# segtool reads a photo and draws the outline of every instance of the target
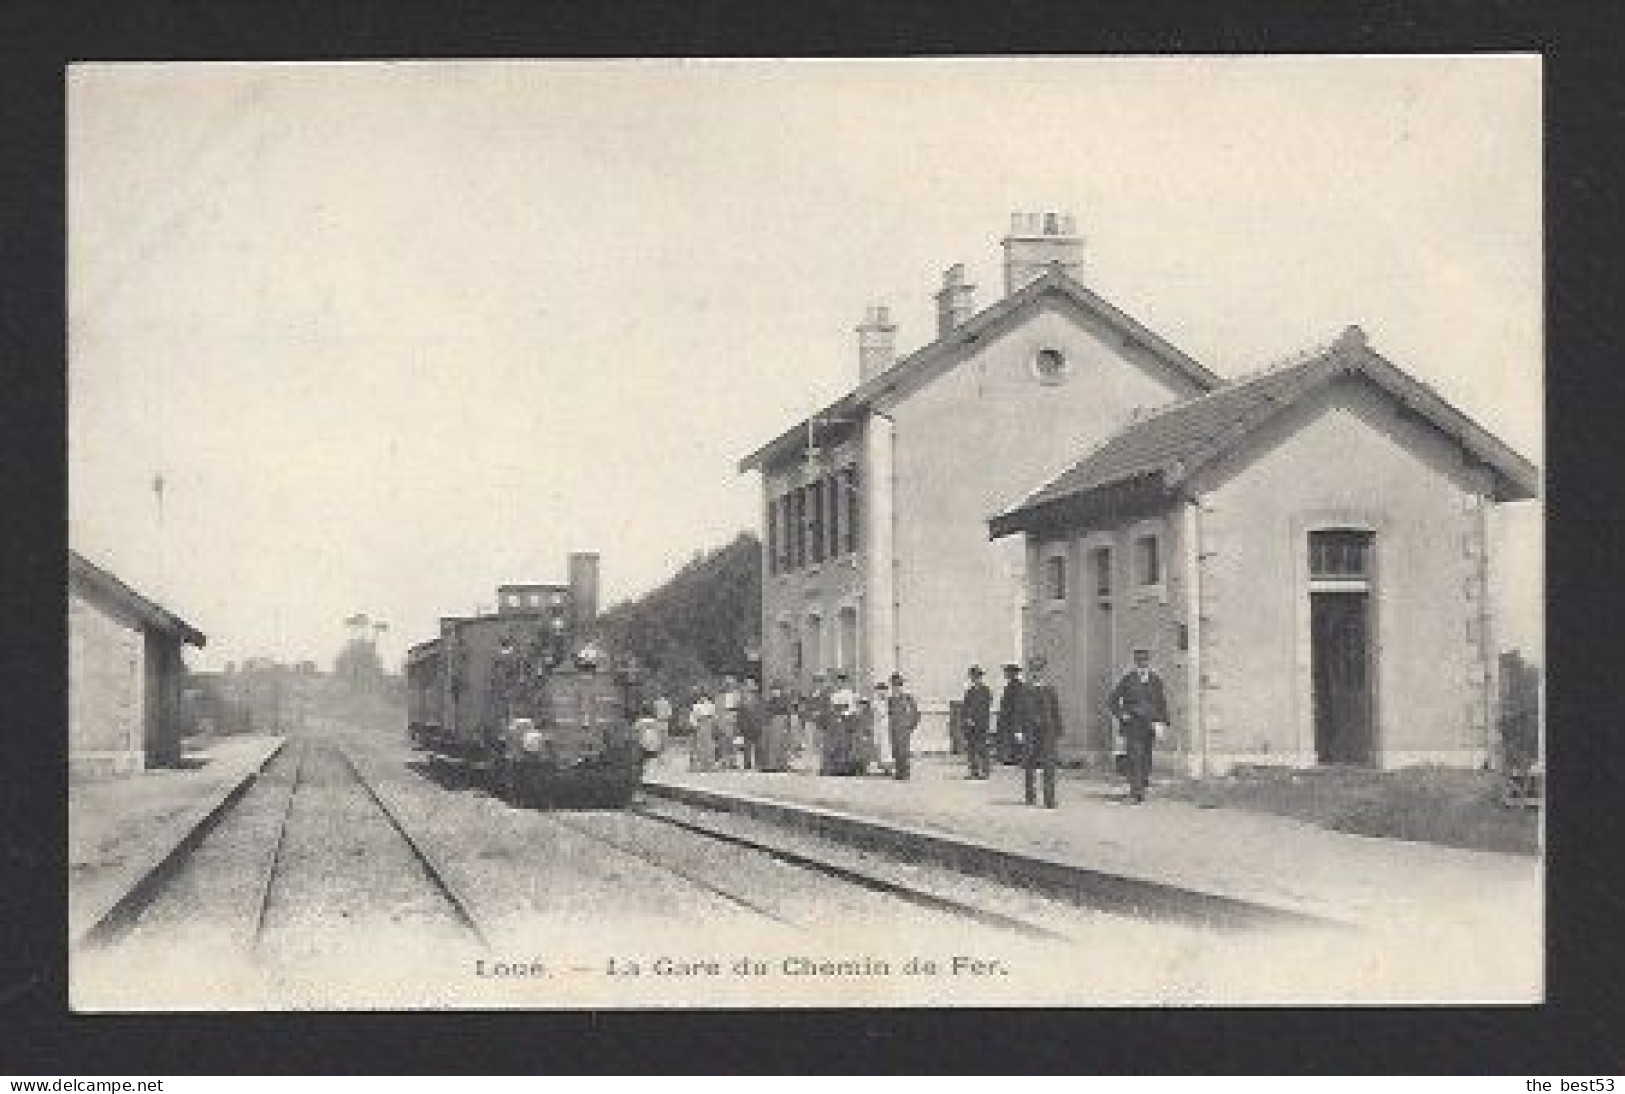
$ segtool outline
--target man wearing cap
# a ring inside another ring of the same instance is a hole
[[[1018,762],[1022,754],[1019,738],[1021,719],[1018,709],[1021,703],[1022,682],[1020,678],[1021,667],[1014,663],[1008,663],[1003,666],[1005,685],[1001,693],[999,707],[996,719],[996,751],[1000,763],[1011,764]]]
[[[1058,745],[1062,729],[1059,702],[1055,689],[1045,676],[1047,661],[1042,655],[1034,655],[1029,661],[1029,680],[1022,690],[1021,710],[1023,715],[1025,798],[1027,805],[1037,805],[1037,774],[1042,770],[1043,803],[1046,808],[1056,808],[1056,773],[1058,757]]]
[[[895,672],[890,675],[890,686],[886,701],[888,729],[893,761],[893,777],[900,781],[910,779],[910,743],[912,734],[919,721],[919,710],[915,698],[906,690],[904,676]]]
[[[991,704],[991,691],[983,682],[983,671],[977,664],[968,669],[968,685],[961,704],[961,722],[966,748],[970,779],[987,779],[990,775],[990,763],[988,733]]]
[[[1119,680],[1108,700],[1109,711],[1122,728],[1128,753],[1129,802],[1137,804],[1144,801],[1151,768],[1153,741],[1163,735],[1169,720],[1163,681],[1151,668],[1149,650],[1137,647],[1133,652],[1134,667]]]

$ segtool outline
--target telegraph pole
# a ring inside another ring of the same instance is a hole
[[[165,476],[161,470],[155,473],[151,481],[151,489],[155,500],[157,564],[156,573],[157,585],[155,596],[162,603],[167,603],[169,599],[169,592],[167,576],[167,554],[164,524],[164,494],[166,487]]]

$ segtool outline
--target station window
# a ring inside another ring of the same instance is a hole
[[[1310,532],[1310,575],[1314,578],[1347,579],[1365,578],[1369,576],[1371,535],[1370,531],[1347,529],[1331,529]]]
[[[1134,552],[1137,584],[1144,586],[1155,586],[1162,582],[1162,568],[1159,539],[1155,534],[1136,537]]]
[[[1064,555],[1051,555],[1045,559],[1043,568],[1044,582],[1044,597],[1050,601],[1064,601],[1067,596],[1067,576],[1066,559]]]
[[[845,488],[842,492],[847,498],[847,519],[843,528],[847,534],[847,542],[844,547],[850,553],[858,548],[858,467],[849,467],[842,471],[842,483]]]
[[[770,575],[780,573],[779,542],[780,532],[778,498],[769,499],[767,507],[767,562]]]
[[[791,494],[787,493],[779,498],[777,502],[779,509],[779,568],[782,573],[793,569],[793,549],[794,523]]]
[[[821,480],[808,485],[809,501],[808,534],[810,542],[810,562],[816,564],[823,561],[825,554],[825,490]]]
[[[1036,354],[1032,363],[1034,373],[1041,383],[1050,384],[1057,384],[1065,379],[1069,371],[1069,364],[1066,357],[1060,350],[1053,348],[1042,348]]]
[[[826,532],[826,556],[833,559],[841,553],[841,527],[843,516],[841,501],[841,480],[838,472],[826,477],[823,483],[826,495],[825,507],[828,514]]]
[[[1101,547],[1092,551],[1096,598],[1109,598],[1112,594],[1111,548]]]
[[[806,547],[805,524],[806,517],[805,490],[799,488],[793,493],[791,509],[793,516],[791,523],[793,535],[791,566],[798,569],[805,565],[806,557]]]

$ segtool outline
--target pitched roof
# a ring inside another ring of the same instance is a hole
[[[1148,481],[1165,492],[1172,490],[1208,464],[1234,450],[1253,431],[1305,397],[1344,375],[1362,375],[1436,428],[1449,435],[1495,472],[1495,500],[1518,500],[1533,497],[1539,488],[1539,473],[1533,465],[1423,384],[1370,349],[1360,328],[1351,326],[1331,346],[1309,353],[1295,363],[1232,382],[1125,427],[1057,477],[989,521],[993,538],[1030,528],[1039,517],[1070,500],[1137,481]]]
[[[133,615],[143,626],[169,635],[182,642],[201,648],[206,645],[206,637],[184,620],[132,589],[106,570],[90,562],[77,552],[70,549],[69,554],[71,584],[103,598]]]
[[[810,423],[843,423],[854,419],[883,399],[924,382],[957,361],[956,352],[971,346],[1045,296],[1053,293],[1120,332],[1128,344],[1136,345],[1200,389],[1207,390],[1223,382],[1219,376],[1127,314],[1065,273],[1057,264],[1032,282],[983,309],[949,332],[915,351],[807,418],[802,419],[740,461],[738,468],[741,473],[762,467],[802,444]]]

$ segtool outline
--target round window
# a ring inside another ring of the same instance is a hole
[[[1058,349],[1045,348],[1038,351],[1034,360],[1034,371],[1040,381],[1047,384],[1059,383],[1066,377],[1069,367],[1066,357]]]

